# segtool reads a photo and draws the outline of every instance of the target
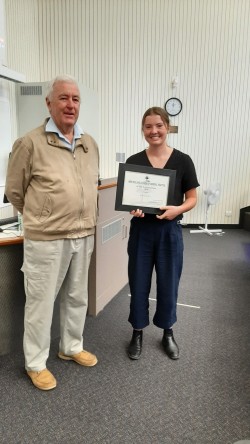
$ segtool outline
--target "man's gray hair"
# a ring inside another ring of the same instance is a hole
[[[49,82],[47,86],[47,89],[46,98],[51,99],[51,95],[52,95],[55,84],[59,82],[62,82],[74,84],[79,88],[77,80],[72,76],[68,75],[58,75],[50,81]]]

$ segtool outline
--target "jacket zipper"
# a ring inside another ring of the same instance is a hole
[[[82,207],[80,208],[79,215],[79,222],[81,222],[83,211],[83,203],[84,199],[83,186],[81,177],[80,177],[78,175],[78,169],[76,165],[76,180],[79,177],[79,178],[80,184],[80,193],[82,197]],[[73,157],[75,161],[76,158],[75,153],[75,148],[73,152],[72,150]],[[84,228],[84,226],[81,227]]]

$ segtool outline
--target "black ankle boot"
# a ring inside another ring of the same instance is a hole
[[[135,360],[139,359],[141,354],[142,348],[142,343],[143,331],[141,330],[133,330],[133,334],[128,348],[128,355],[130,359],[134,359]]]
[[[175,360],[179,358],[179,349],[177,344],[174,338],[172,329],[166,329],[168,330],[164,330],[163,338],[162,339],[162,343],[164,350],[169,358]]]

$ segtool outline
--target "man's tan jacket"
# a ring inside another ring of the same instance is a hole
[[[24,237],[34,240],[49,240],[67,238],[77,238],[86,236],[94,233],[97,215],[97,203],[99,164],[99,156],[97,144],[91,136],[87,134],[82,135],[77,141],[73,152],[66,148],[55,133],[45,133],[45,124],[28,133],[14,143],[8,166],[5,193],[8,199],[19,212],[23,214],[24,232]]]

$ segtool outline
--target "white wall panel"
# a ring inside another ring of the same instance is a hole
[[[39,29],[37,7],[37,1],[29,0],[5,0],[6,18],[6,47],[8,67],[20,72],[25,73],[26,77],[26,81],[31,81],[35,78],[39,77],[40,73],[40,51],[38,38],[39,36]]]
[[[195,163],[201,186],[199,190],[199,203],[196,208],[185,216],[185,222],[200,223],[204,222],[204,190],[211,182],[220,181],[222,189],[221,200],[211,210],[210,223],[238,223],[240,208],[250,204],[250,135],[249,124],[250,0],[38,0],[7,0],[7,26],[8,36],[11,40],[8,49],[8,58],[11,62],[12,68],[25,73],[28,81],[45,81],[59,73],[68,73],[73,75],[84,85],[97,91],[99,95],[99,123],[101,166],[101,177],[114,177],[117,173],[116,152],[125,152],[127,157],[145,146],[141,135],[140,124],[142,115],[147,108],[154,105],[163,106],[167,98],[174,94],[183,101],[183,112],[177,117],[172,119],[172,124],[179,126],[179,132],[169,136],[169,144],[191,155]],[[176,89],[171,89],[171,79],[177,75],[180,81]],[[225,210],[232,210],[232,218],[225,218]]]

